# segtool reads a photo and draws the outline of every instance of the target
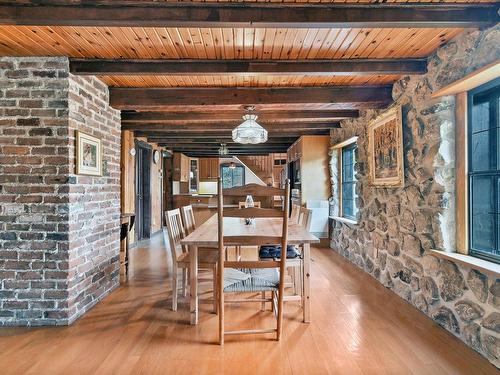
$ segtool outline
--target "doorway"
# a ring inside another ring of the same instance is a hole
[[[144,142],[136,140],[135,144],[136,150],[136,227],[137,239],[140,240],[150,238],[151,232],[151,173],[152,151],[151,146]]]

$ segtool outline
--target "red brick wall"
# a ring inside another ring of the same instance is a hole
[[[120,151],[119,114],[107,106],[107,87],[94,78],[84,79],[69,76],[69,66],[67,58],[1,57],[0,62],[0,325],[46,325],[67,324],[79,316],[118,284],[119,170]],[[76,176],[74,166],[74,129],[80,129],[103,138],[104,147],[104,176],[99,178]]]
[[[108,87],[95,77],[80,77],[69,75],[69,130],[70,170],[71,182],[69,192],[70,205],[69,218],[69,257],[70,261],[69,278],[69,298],[70,320],[80,316],[119,284],[119,250],[120,212],[120,112],[108,106]],[[75,175],[75,130],[86,132],[101,139],[103,146],[103,177],[81,176]]]

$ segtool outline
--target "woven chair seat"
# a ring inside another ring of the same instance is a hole
[[[279,287],[279,271],[275,268],[243,269],[228,268],[224,270],[224,292],[252,292],[273,291],[277,291]]]

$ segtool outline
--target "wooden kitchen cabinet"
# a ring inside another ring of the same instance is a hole
[[[218,178],[219,174],[219,158],[199,158],[199,177],[200,181],[212,181]]]
[[[328,200],[331,194],[330,176],[329,169],[329,136],[302,136],[288,149],[287,158],[289,162],[300,160],[300,171],[301,185],[297,187],[300,191],[300,202],[302,206],[309,200]]]
[[[190,168],[189,157],[181,153],[174,153],[173,166],[173,180],[183,182],[189,182],[189,176]]]

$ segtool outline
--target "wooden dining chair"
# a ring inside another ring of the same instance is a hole
[[[290,219],[290,223],[297,223],[298,221],[300,209],[300,206],[296,204],[292,204],[291,211]]]
[[[164,235],[170,246],[172,261],[172,310],[177,311],[178,289],[178,271],[182,269],[182,283],[181,285],[183,297],[187,295],[187,287],[188,273],[190,261],[189,253],[186,246],[181,245],[180,241],[184,238],[185,234],[181,218],[181,214],[179,208],[165,212],[165,219],[167,226],[167,231],[164,230]],[[217,311],[217,274],[218,252],[212,251],[207,251],[203,252],[199,251],[199,268],[213,271],[213,301],[214,311]]]
[[[194,212],[192,205],[189,205],[181,207],[182,220],[184,224],[184,228],[187,235],[193,232],[197,227],[195,219]],[[218,248],[216,247],[198,247],[198,252],[209,251],[214,251],[218,253]]]
[[[291,269],[291,274],[294,293],[294,296],[285,296],[285,301],[296,300],[296,298],[291,298],[298,295],[301,298],[298,300],[302,301],[303,289],[303,260],[302,256],[291,259],[287,259],[287,268]],[[298,220],[297,224],[301,226],[309,232],[310,232],[312,219],[312,210],[304,207],[300,207],[299,211]]]
[[[263,196],[284,195],[286,204],[283,210],[279,210],[272,208],[263,208],[223,209],[223,192],[220,177],[218,183],[218,222],[219,270],[218,278],[219,316],[219,344],[224,345],[224,336],[229,335],[275,333],[277,341],[281,339],[283,320],[283,302],[286,259],[266,261],[226,261],[224,256],[225,244],[256,245],[280,244],[285,249],[287,244],[288,231],[290,186],[287,180],[285,189],[281,189],[253,184],[224,190],[224,194],[231,195],[244,195]],[[276,318],[276,328],[225,331],[225,311],[224,307],[225,303],[256,302],[272,302]],[[262,218],[272,218],[281,219],[281,234],[274,236],[264,236],[255,235],[249,236],[237,235],[231,236],[224,234],[224,217],[251,218],[258,220]],[[272,293],[272,297],[268,299],[263,298],[241,299],[229,299],[225,302],[225,295],[233,293],[253,293],[267,291]]]
[[[235,256],[237,260],[240,260],[241,258],[241,246],[235,246]],[[246,202],[239,202],[238,207],[240,209],[241,209],[245,208],[246,204]],[[260,201],[256,201],[255,203],[254,201],[254,207],[261,208],[261,203]],[[226,260],[228,260],[228,254],[226,250]]]
[[[288,245],[286,253],[287,255],[286,267],[291,279],[292,280],[287,282],[286,287],[293,287],[293,295],[284,295],[284,301],[301,301],[303,293],[302,287],[303,273],[303,265],[301,251],[294,245]],[[312,210],[302,207],[296,206],[299,207],[299,212],[297,216],[298,220],[297,225],[301,226],[308,231],[310,230],[312,215]],[[272,259],[268,251],[268,247],[259,248],[259,258],[262,260],[267,260]],[[282,254],[281,247],[279,247],[276,255],[273,259],[280,259]],[[265,310],[265,302],[262,305],[262,310]],[[263,293],[263,297],[265,297],[265,293]]]
[[[183,206],[181,209],[182,219],[184,224],[184,228],[186,232],[186,234],[190,234],[191,233],[196,229],[196,225],[193,208],[192,205],[186,205],[188,206]]]

